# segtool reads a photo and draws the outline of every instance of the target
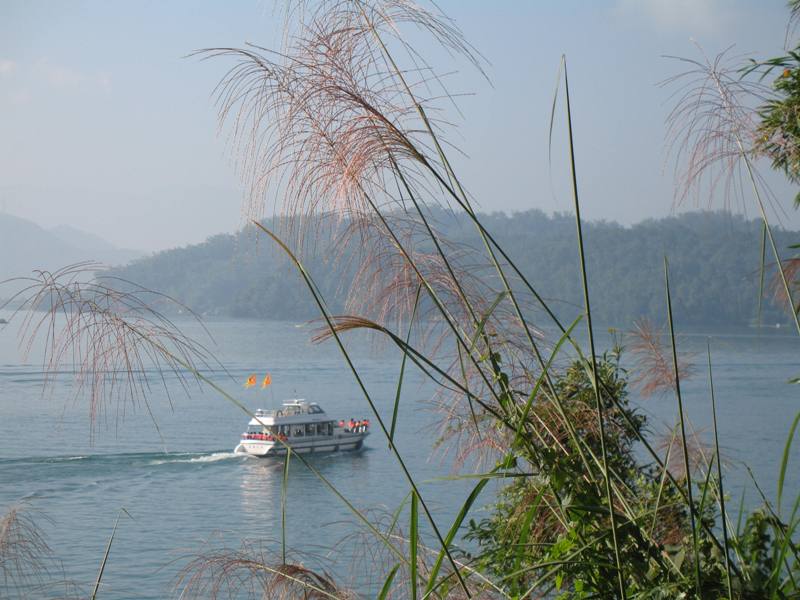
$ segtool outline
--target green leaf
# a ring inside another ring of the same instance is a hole
[[[468,513],[478,496],[489,481],[489,478],[484,478],[475,486],[463,504],[459,512],[449,530],[445,539],[445,543],[448,547],[452,542]],[[443,547],[439,553],[432,569],[426,586],[424,598],[428,596],[434,588],[439,571],[445,555],[445,551]]]
[[[384,600],[386,599],[391,588],[392,583],[399,568],[400,564],[398,563],[391,569],[377,598],[377,600]]]
[[[783,452],[778,481],[777,494],[777,504],[778,514],[781,515],[782,497],[784,488],[785,478],[787,468],[791,449],[800,418],[800,412],[798,412],[793,421],[789,431]]]
[[[400,400],[403,379],[408,355],[406,351],[403,353],[393,409],[389,437],[389,447],[393,446]],[[422,289],[422,284],[420,284],[417,289],[411,317],[409,321],[409,326],[406,338],[406,345],[409,344],[415,318]]]

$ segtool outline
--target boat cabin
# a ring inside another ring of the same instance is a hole
[[[249,439],[272,441],[276,438],[287,439],[292,439],[314,437],[329,437],[334,435],[336,427],[335,421],[331,420],[317,403],[310,403],[302,399],[295,399],[284,402],[280,409],[274,410],[266,410],[260,409],[255,412],[255,417],[248,423],[248,428],[243,437]]]

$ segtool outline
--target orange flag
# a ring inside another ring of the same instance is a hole
[[[245,388],[249,388],[255,386],[257,381],[255,376],[257,375],[253,374],[248,377],[248,378],[245,384],[244,385]]]
[[[271,384],[271,378],[270,374],[266,374],[264,378],[261,386],[263,390],[264,389]]]

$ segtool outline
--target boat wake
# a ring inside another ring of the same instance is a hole
[[[241,459],[241,455],[231,452],[214,452],[209,454],[182,454],[172,458],[167,455],[160,455],[166,457],[150,462],[151,465],[173,464],[182,463],[210,463],[237,458]]]
[[[55,466],[78,468],[82,464],[91,464],[96,466],[105,465],[151,466],[181,463],[212,463],[238,457],[240,456],[231,451],[214,450],[203,452],[172,452],[126,453],[103,453],[84,455],[22,457],[7,459],[0,459],[0,468],[22,468],[35,465],[57,467]]]

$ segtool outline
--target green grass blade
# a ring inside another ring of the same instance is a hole
[[[729,545],[727,522],[728,521],[726,512],[721,461],[718,436],[716,403],[713,378],[710,349],[710,342],[707,341],[707,351],[709,383],[711,396],[712,414],[715,454],[717,470],[720,510],[723,533],[723,538],[726,574],[726,582],[729,598],[733,600],[730,560],[729,554],[730,550]]]
[[[393,444],[395,434],[401,395],[402,384],[404,376],[408,353],[403,352],[400,370],[391,421],[389,439],[389,447],[391,448]],[[409,321],[409,326],[406,338],[406,345],[410,342],[412,331],[422,289],[421,283],[417,289],[411,317]]]
[[[417,597],[418,573],[417,555],[418,551],[418,497],[416,493],[412,491],[410,513],[410,583],[411,599],[416,600]]]
[[[706,502],[709,496],[708,491],[710,488],[711,477],[713,464],[715,461],[715,456],[712,457],[707,466],[706,475],[702,487],[702,492],[698,508],[698,514],[703,515]]]
[[[377,597],[377,600],[386,600],[391,589],[391,586],[400,566],[399,562],[392,568],[387,576],[379,594]]]
[[[781,515],[782,503],[782,498],[784,489],[785,479],[791,449],[800,418],[800,412],[798,412],[793,421],[788,434],[783,453],[780,468],[777,489],[777,511],[779,516]]]
[[[650,536],[651,538],[658,520],[658,513],[665,483],[667,476],[670,457],[675,438],[677,435],[677,426],[673,426],[672,435],[663,464],[661,476],[653,514],[653,520],[650,529]]]
[[[288,486],[288,478],[291,452],[291,448],[287,448],[286,454],[283,467],[282,485],[281,492],[281,531],[282,541],[281,548],[282,564],[286,565],[286,510]]]
[[[789,522],[789,526],[784,530],[782,526],[775,524],[771,525],[776,532],[776,540],[780,540],[775,550],[774,570],[771,576],[771,590],[775,596],[778,590],[781,572],[781,565],[786,565],[786,573],[796,587],[791,567],[787,561],[787,554],[795,549],[792,535],[795,524],[793,523],[800,497],[797,497]],[[795,417],[790,428],[785,445],[781,463],[777,487],[777,515],[780,522],[782,514],[782,500],[784,488],[786,471],[793,442],[800,418],[800,411]]]
[[[786,568],[789,578],[793,581],[792,569],[785,557],[784,551],[791,551],[796,562],[800,562],[800,551],[788,536],[789,532],[784,525],[758,483],[757,479],[749,466],[745,464],[745,468],[762,500],[764,508],[767,512],[770,519],[768,523],[772,531],[775,541],[771,544],[773,569],[766,581],[774,595],[774,590],[783,564]],[[784,556],[782,561],[780,556]]]
[[[550,169],[552,169],[552,155],[553,135],[558,96],[562,74],[562,70],[565,66],[565,56],[562,55],[562,59],[559,63],[556,80],[556,85],[554,90],[550,113],[548,137],[548,164]]]
[[[545,490],[542,488],[534,499],[527,511],[522,525],[517,543],[512,572],[519,571],[522,561],[525,546],[527,543],[530,533],[530,528],[534,517],[537,512]],[[513,591],[518,594],[518,591],[515,580]]]
[[[469,380],[467,374],[462,350],[460,345],[457,342],[456,347],[457,355],[463,381],[463,386],[466,391],[465,395],[467,399],[471,417],[477,435],[479,440],[482,440],[482,437],[475,409],[471,392],[469,390]]]
[[[473,489],[463,504],[448,533],[445,539],[446,544],[451,544],[468,513],[477,498],[488,482],[490,478],[485,478],[480,480]],[[424,598],[426,598],[434,588],[436,584],[436,580],[445,556],[444,552],[442,549],[439,553],[429,576]]]
[[[387,535],[391,535],[394,529],[398,522],[403,509],[410,498],[410,497],[413,492],[408,492],[395,510],[393,514],[392,519],[389,526],[386,531],[387,531]]]
[[[666,256],[664,256],[664,268],[668,324],[670,332],[674,380],[679,412],[679,420],[681,432],[681,439],[683,450],[684,465],[686,477],[687,496],[693,542],[694,568],[696,590],[698,595],[702,595],[699,558],[699,544],[692,488],[691,468],[689,462],[689,454],[686,436],[685,419],[680,384],[680,379],[673,319],[669,277],[669,268]]]
[[[473,352],[478,340],[483,334],[487,322],[498,306],[501,302],[508,294],[506,291],[501,291],[497,296],[488,309],[481,317],[479,321],[475,332],[471,340],[469,352]]]
[[[108,559],[115,536],[119,521],[123,513],[132,518],[130,514],[125,508],[121,508],[115,520],[113,528],[105,549],[104,554],[91,596],[91,600],[96,600],[97,595]]]
[[[570,337],[573,330],[583,318],[583,315],[579,315],[561,336],[555,345],[547,362],[543,371],[538,378],[531,392],[520,416],[515,436],[515,442],[520,438],[523,426],[526,421],[531,408],[544,379],[546,373],[551,367],[566,340]]]
[[[745,513],[744,509],[745,497],[745,489],[743,489],[740,499],[737,517],[736,536],[738,538],[740,538],[742,534],[742,528],[743,518]]]
[[[613,506],[606,445],[605,420],[603,407],[597,375],[597,364],[593,332],[588,282],[580,212],[580,205],[578,192],[570,98],[566,58],[562,56],[564,79],[571,180],[572,184],[573,205],[575,213],[578,247],[587,326],[591,354],[592,376],[592,382],[595,395],[597,417],[600,439],[603,475],[609,514],[619,590],[622,600],[626,600],[626,594],[622,564],[620,554],[615,513]]]

